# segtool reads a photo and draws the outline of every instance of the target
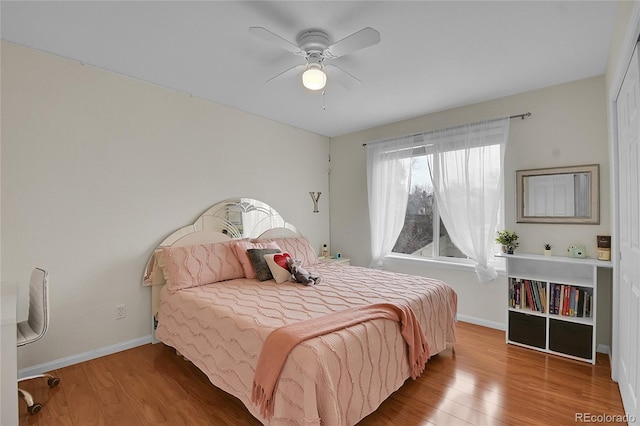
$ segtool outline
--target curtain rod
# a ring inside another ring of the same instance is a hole
[[[532,115],[531,111],[526,113],[514,115],[508,117],[509,119],[520,118],[523,120],[526,118],[531,116]],[[420,132],[422,133],[418,133],[408,136],[418,136],[429,132]],[[362,146],[367,146],[367,143],[363,143]]]
[[[530,112],[525,113],[516,115],[509,116],[510,119],[519,118],[520,118],[523,120],[527,117],[531,116],[533,114]]]

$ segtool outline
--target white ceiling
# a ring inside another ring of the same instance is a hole
[[[296,1],[290,2],[250,1],[26,2],[1,1],[1,38],[193,95],[326,136],[336,136],[412,117],[602,74],[605,70],[618,2],[606,1],[469,1]],[[337,41],[367,26],[375,28],[382,36],[379,44],[337,59],[333,63],[359,78],[363,84],[349,91],[329,79],[325,96],[305,89],[297,77],[265,83],[267,79],[300,62],[299,58],[248,33],[249,26],[262,26],[293,42],[300,31],[310,28],[323,28]]]

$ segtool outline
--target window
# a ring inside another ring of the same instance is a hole
[[[439,214],[432,181],[427,162],[427,155],[423,153],[414,154],[411,160],[411,188],[409,193],[404,225],[396,243],[392,250],[393,253],[405,254],[419,257],[434,258],[469,259],[466,255],[454,244]],[[496,172],[500,172],[500,162],[499,147],[496,147],[495,158],[492,163],[496,166]],[[497,219],[498,229],[502,228],[503,220],[503,209],[500,205]]]
[[[495,244],[494,239],[499,220],[502,191],[502,168],[505,144],[508,137],[509,117],[497,119],[367,144],[367,173],[372,249],[372,267],[380,267],[384,257],[392,252],[435,258],[467,258],[474,263],[479,282],[489,281],[497,277],[492,261]]]
[[[403,228],[394,247],[392,252],[424,257],[437,257],[468,258],[453,243],[438,213],[433,186],[428,167],[426,153],[414,155],[411,160],[411,187],[408,198],[408,203]]]

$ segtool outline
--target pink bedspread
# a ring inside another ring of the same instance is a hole
[[[425,333],[432,355],[446,348],[447,342],[455,342],[455,318],[457,299],[455,292],[443,282],[427,278],[336,264],[319,264],[306,269],[324,278],[319,286],[309,287],[293,283],[277,284],[273,281],[239,279],[186,289],[173,293],[162,289],[157,337],[165,343],[175,348],[202,370],[216,386],[238,397],[252,414],[266,424],[277,425],[282,424],[353,425],[372,412],[411,375],[407,355],[407,349],[398,323],[387,319],[377,319],[305,341],[291,352],[281,373],[274,397],[274,416],[267,420],[261,416],[259,408],[251,402],[252,385],[258,359],[264,340],[271,331],[285,325],[353,307],[375,303],[408,303],[415,313]]]

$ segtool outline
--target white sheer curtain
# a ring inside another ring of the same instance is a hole
[[[453,243],[467,256],[476,262],[476,272],[480,282],[490,281],[498,276],[490,261],[494,244],[498,211],[502,194],[502,172],[504,157],[504,152],[509,130],[509,117],[430,132],[424,135],[424,143],[427,149],[427,156],[439,213]]]
[[[366,145],[368,195],[371,235],[371,253],[372,257],[371,268],[382,268],[382,259],[391,252],[403,227],[405,218],[410,187],[410,169],[413,146],[413,137],[403,137],[397,139],[381,142],[371,143]]]

